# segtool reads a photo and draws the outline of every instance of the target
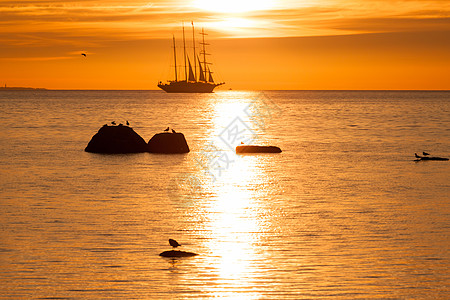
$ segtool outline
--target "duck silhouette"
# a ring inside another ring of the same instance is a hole
[[[169,243],[173,248],[177,248],[177,247],[181,246],[177,241],[173,239],[169,239]]]

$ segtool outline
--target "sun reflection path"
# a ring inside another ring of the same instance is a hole
[[[205,225],[210,235],[205,241],[205,246],[211,253],[211,257],[207,264],[213,265],[217,274],[217,283],[221,286],[225,285],[229,287],[227,293],[251,286],[256,278],[260,277],[260,271],[254,262],[263,259],[257,247],[260,241],[260,233],[264,231],[264,224],[261,218],[261,208],[258,199],[261,192],[257,187],[262,174],[255,161],[247,159],[238,159],[232,171],[211,186],[215,191],[216,197],[212,199],[208,209],[205,213],[209,215],[209,222]],[[208,287],[214,294],[219,293],[212,287]]]
[[[220,139],[213,139],[223,151],[227,152],[233,162],[215,181],[210,181],[203,188],[211,197],[198,208],[198,213],[203,215],[202,220],[206,220],[196,229],[204,235],[202,248],[207,249],[209,253],[206,257],[204,262],[212,271],[215,275],[215,283],[204,287],[206,293],[221,297],[259,298],[261,295],[253,289],[250,294],[249,287],[260,285],[265,272],[260,263],[265,261],[264,251],[261,247],[266,232],[272,230],[270,223],[271,212],[269,210],[270,204],[266,201],[272,193],[271,186],[267,184],[268,180],[273,182],[272,174],[268,174],[270,160],[263,156],[240,156],[235,154],[232,147],[220,143]],[[253,93],[238,93],[232,99],[217,100],[213,117],[213,138],[219,136],[228,125],[238,117],[244,122],[251,123],[251,116],[248,112],[248,107],[257,95]],[[256,132],[255,123],[248,126]]]

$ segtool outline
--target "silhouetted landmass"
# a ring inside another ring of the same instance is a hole
[[[198,254],[191,252],[181,251],[175,250],[171,250],[169,251],[165,251],[159,254],[160,256],[167,257],[190,257],[198,255]]]
[[[154,153],[174,154],[179,153],[188,153],[190,150],[183,134],[181,133],[171,133],[165,132],[156,134],[149,140],[148,144],[148,148],[149,152]]]
[[[23,90],[48,90],[44,88],[40,88],[24,87],[12,87],[2,86],[1,88],[0,86],[0,91],[5,90],[9,91],[14,90],[20,90],[18,91]]]
[[[236,152],[237,154],[254,153],[280,153],[282,152],[280,148],[275,146],[266,146],[248,145],[241,145],[236,147]]]
[[[147,144],[143,138],[130,127],[121,125],[117,126],[110,126],[104,125],[92,138],[85,149],[86,152],[99,153],[134,153],[147,152],[148,150]]]

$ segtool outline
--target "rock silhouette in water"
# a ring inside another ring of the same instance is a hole
[[[280,153],[282,152],[280,148],[275,146],[266,146],[248,145],[241,145],[236,147],[236,152],[237,154],[254,153]]]
[[[190,151],[188,145],[184,136],[182,133],[172,133],[165,132],[156,134],[149,140],[148,145],[148,151],[152,153],[161,153],[168,154],[183,153],[187,153]]]
[[[197,256],[198,254],[196,253],[184,251],[175,250],[171,250],[169,251],[165,251],[159,254],[160,256],[165,257],[172,257],[170,258],[177,257],[188,257]]]
[[[415,152],[415,156],[416,160],[414,161],[447,161],[450,159],[448,158],[439,157],[425,156],[420,156],[416,153]],[[429,153],[423,152],[424,155],[430,155]]]
[[[147,145],[144,139],[130,127],[121,125],[122,126],[110,126],[104,125],[92,138],[85,149],[86,152],[99,153],[108,153],[112,154],[127,153],[134,153],[147,152]]]

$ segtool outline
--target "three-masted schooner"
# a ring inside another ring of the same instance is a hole
[[[215,83],[209,66],[211,63],[207,62],[206,57],[208,54],[204,46],[209,45],[205,43],[205,35],[204,30],[201,31],[202,38],[200,55],[196,56],[195,39],[195,34],[194,25],[192,21],[193,39],[193,46],[194,68],[192,68],[191,61],[188,54],[186,52],[186,47],[184,25],[183,26],[183,42],[184,72],[184,79],[178,79],[179,76],[177,68],[177,56],[175,42],[175,37],[173,36],[174,62],[175,80],[169,80],[166,84],[159,80],[158,87],[169,93],[211,93],[215,87],[225,84],[223,83],[225,82]]]

